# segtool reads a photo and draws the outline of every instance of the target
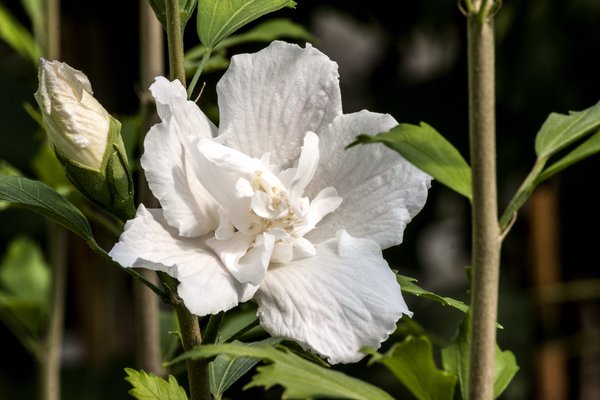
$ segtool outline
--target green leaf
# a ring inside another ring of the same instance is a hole
[[[596,105],[581,111],[571,113],[566,115],[555,113],[550,114],[536,135],[535,150],[539,158],[548,158],[573,143],[581,139],[591,132],[600,127],[600,101]]]
[[[129,368],[124,368],[128,376],[124,379],[134,387],[127,392],[133,397],[139,400],[188,400],[185,390],[180,386],[172,375],[169,375],[168,382],[152,373],[148,374],[144,370],[139,371]]]
[[[284,7],[295,7],[296,2],[289,0],[203,0],[198,4],[197,27],[198,34],[201,41],[206,47],[213,48],[224,39],[243,26],[264,15],[278,10]]]
[[[436,179],[441,183],[469,199],[472,199],[471,186],[471,171],[468,164],[455,147],[433,128],[425,123],[421,123],[419,126],[410,124],[401,124],[389,131],[374,136],[368,135],[359,135],[355,142],[351,143],[348,147],[359,144],[382,143],[397,152],[410,162]]]
[[[452,400],[456,383],[456,375],[437,369],[433,357],[432,344],[426,336],[409,336],[401,343],[394,344],[387,354],[383,355],[374,351],[370,351],[373,357],[368,363],[378,362],[386,366],[412,393],[418,400]]]
[[[38,64],[41,54],[40,48],[33,37],[29,32],[8,10],[4,5],[0,4],[0,38],[8,44],[18,53],[23,57],[33,62],[34,66]]]
[[[67,178],[63,167],[58,160],[54,151],[47,144],[43,144],[33,160],[32,165],[33,169],[40,180],[53,188],[62,195],[66,196],[75,191],[74,188]]]
[[[463,400],[468,400],[469,374],[470,353],[469,326],[469,316],[467,315],[460,325],[457,333],[450,345],[442,350],[442,360],[444,369],[457,375]],[[496,344],[495,357],[494,390],[494,398],[498,398],[512,380],[519,368],[512,352],[508,351],[502,351]]]
[[[285,348],[279,350],[269,346],[246,346],[241,344],[230,343],[214,345],[203,345],[185,353],[171,362],[170,364],[190,358],[206,358],[226,354],[265,360],[268,364],[257,368],[257,373],[251,382],[246,388],[261,386],[267,389],[279,384],[284,387],[283,399],[310,398],[328,397],[373,400],[383,399],[388,400],[393,399],[390,395],[375,386],[337,371],[331,370],[311,362]]]
[[[586,139],[574,149],[558,161],[543,170],[541,174],[537,177],[536,182],[539,183],[549,178],[555,174],[577,162],[578,162],[600,151],[600,129]]]
[[[413,278],[400,275],[396,274],[398,283],[399,283],[403,292],[412,294],[413,295],[430,299],[442,304],[443,305],[452,307],[457,309],[465,313],[469,311],[469,306],[461,301],[453,299],[449,297],[443,297],[434,293],[428,291],[422,288],[414,283],[418,281]]]
[[[106,253],[94,240],[90,225],[84,215],[71,203],[68,200],[46,184],[23,177],[13,176],[0,176],[0,201],[4,201],[9,202],[17,206],[23,207],[50,218],[73,232],[84,239],[91,248],[104,254]]]
[[[41,250],[36,243],[26,237],[21,237],[13,240],[9,245],[6,254],[0,265],[0,286],[16,297],[25,300],[45,305],[47,301],[50,284],[50,278],[49,267],[44,261]]]
[[[198,0],[180,0],[179,5],[180,23],[182,32],[183,32],[188,21],[191,17],[196,6]],[[154,12],[157,18],[163,27],[166,27],[166,7],[165,0],[148,0],[150,5]]]
[[[254,358],[242,357],[238,357],[225,354],[219,354],[209,365],[210,389],[212,394],[218,399],[222,398],[225,391],[234,383],[254,367],[260,360]],[[270,338],[263,341],[245,344],[238,342],[233,342],[246,346],[273,345],[280,343],[282,339]]]
[[[219,43],[214,49],[226,48],[247,43],[258,42],[262,42],[267,43],[277,39],[284,38],[311,41],[315,38],[301,25],[286,18],[274,18],[257,25],[252,29],[240,34],[230,36]]]

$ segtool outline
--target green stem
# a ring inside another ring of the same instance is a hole
[[[176,292],[177,281],[167,274],[159,271],[158,276],[163,286],[170,297],[168,303],[172,305],[176,313],[179,325],[182,342],[184,351],[190,351],[202,343],[202,338],[198,318],[187,309],[182,301],[178,296]],[[205,359],[186,359],[186,367],[188,375],[190,400],[211,400],[210,388],[208,370],[208,365],[209,361]]]
[[[58,59],[60,58],[60,0],[45,0],[44,6],[45,26],[44,24],[45,36],[45,43],[42,45],[44,57],[51,60]]]
[[[183,36],[180,13],[179,0],[165,0],[166,12],[166,24],[168,48],[170,75],[170,79],[179,79],[184,86],[186,85],[186,81],[184,65],[184,55]]]
[[[219,334],[222,323],[223,322],[225,313],[221,311],[219,314],[211,315],[208,323],[204,333],[203,343],[208,344],[213,344],[219,342]]]
[[[495,361],[496,327],[501,242],[498,221],[496,171],[495,122],[495,84],[493,18],[488,18],[489,7],[486,0],[475,2],[476,12],[468,16],[468,30],[469,119],[470,151],[473,179],[472,222],[472,262],[471,311],[472,319],[470,335],[470,354],[469,399],[491,400],[493,396]],[[477,6],[486,6],[485,10]]]
[[[515,195],[511,200],[500,219],[500,228],[502,231],[504,237],[511,220],[515,217],[517,212],[531,195],[536,185],[536,181],[543,169],[546,163],[546,159],[538,159],[530,172],[517,191]]]
[[[192,96],[194,89],[203,70],[212,52],[212,48],[205,48],[205,51],[202,58],[200,63],[195,73],[189,86],[187,91],[188,95],[188,98],[192,98]]]
[[[49,316],[46,336],[44,342],[39,348],[38,356],[40,383],[39,389],[41,400],[59,400],[61,396],[60,374],[61,370],[60,358],[62,347],[66,289],[67,259],[67,231],[53,222],[49,222],[47,235],[49,247],[49,256],[52,272],[49,305]],[[48,59],[60,59],[60,0],[44,0],[44,41],[41,45],[44,56]]]
[[[179,9],[179,0],[165,0],[166,12],[167,38],[169,53],[169,62],[171,78],[180,80],[185,87],[186,83],[184,65],[183,39]],[[190,350],[202,343],[202,338],[198,318],[191,313],[185,306],[181,300],[172,295],[174,301],[171,302],[176,312],[178,318],[184,351]],[[199,359],[201,360],[186,360],[189,384],[190,400],[210,400],[211,396],[209,387],[208,364],[207,360]],[[158,274],[161,281],[168,286],[169,279],[163,274]]]

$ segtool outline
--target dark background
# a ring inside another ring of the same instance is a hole
[[[539,284],[600,279],[597,249],[599,238],[598,187],[599,157],[593,157],[568,169],[541,187],[535,199],[527,204],[506,241],[503,254],[499,321],[506,329],[499,331],[499,345],[514,352],[522,369],[502,398],[506,399],[600,399],[599,290],[588,300],[542,304],[535,290]],[[417,123],[424,120],[448,138],[468,160],[465,20],[453,0],[406,0],[397,5],[386,1],[299,1],[296,10],[283,10],[273,15],[288,17],[306,26],[315,36],[315,46],[339,64],[345,113],[363,109],[391,114],[400,122]],[[535,161],[533,146],[535,134],[549,113],[584,109],[599,101],[600,0],[516,0],[506,1],[497,17],[497,134],[500,208],[506,204]],[[70,352],[64,361],[64,399],[127,399],[123,368],[133,365],[130,311],[127,276],[111,266],[99,265],[78,239],[72,238],[65,344]],[[91,2],[62,0],[62,60],[88,74],[98,100],[116,117],[136,114],[138,107],[139,80],[137,3],[112,0]],[[422,286],[437,293],[467,300],[465,268],[469,262],[469,209],[466,201],[434,181],[426,207],[407,228],[404,244],[385,253],[391,265],[403,274],[419,278]],[[43,140],[34,121],[23,111],[23,102],[32,102],[37,83],[35,68],[0,42],[0,157],[30,176],[35,176],[30,164]],[[0,325],[0,399],[33,399],[34,362],[9,330]],[[417,321],[438,337],[442,344],[452,336],[461,315],[432,301],[406,296]],[[26,234],[45,244],[45,220],[23,210],[9,210],[0,212],[0,255],[14,236]],[[387,385],[386,372],[374,367],[345,369],[350,373]],[[214,85],[222,72],[206,74],[207,85],[200,105],[208,108],[215,97]],[[7,7],[27,23],[18,0],[2,0]],[[186,48],[197,45],[193,19],[186,30]],[[230,53],[259,50],[263,44],[234,47]],[[397,397],[408,397],[398,388],[385,386]],[[544,232],[555,238],[556,242],[539,239]],[[260,392],[250,392],[249,398],[257,398]],[[545,252],[552,260],[542,260]]]

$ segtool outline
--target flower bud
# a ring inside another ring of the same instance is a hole
[[[122,139],[120,135],[121,124],[109,114],[94,97],[89,80],[82,72],[74,69],[65,63],[57,61],[48,61],[42,58],[38,72],[39,84],[38,90],[34,95],[40,107],[49,142],[66,171],[67,177],[84,195],[110,212],[121,218],[130,218],[135,212],[133,201],[133,184]]]

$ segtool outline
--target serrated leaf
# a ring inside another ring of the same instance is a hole
[[[469,328],[468,325],[469,316],[466,316],[459,326],[458,331],[451,344],[442,350],[442,361],[445,370],[455,373],[458,377],[461,394],[463,400],[468,400],[469,376],[470,352]],[[498,398],[514,377],[519,368],[513,353],[507,350],[503,351],[496,344],[495,357],[494,390],[494,398]]]
[[[536,136],[535,145],[535,151],[539,158],[548,158],[573,143],[579,140],[599,127],[600,127],[600,101],[597,104],[584,110],[576,112],[572,112],[567,115],[555,113],[550,114],[540,129]]]
[[[416,285],[417,280],[413,278],[400,275],[396,274],[398,283],[399,283],[402,291],[416,296],[423,297],[433,300],[443,305],[452,307],[457,309],[465,313],[469,311],[469,306],[461,301],[448,297],[444,297],[428,291]]]
[[[142,370],[138,371],[130,368],[126,368],[127,377],[125,379],[134,387],[127,392],[133,397],[139,400],[188,400],[185,390],[180,386],[172,375],[169,376],[167,381],[151,373],[149,374]]]
[[[0,4],[0,38],[8,44],[18,53],[23,57],[31,61],[34,65],[38,64],[41,53],[40,49],[34,38],[29,32],[8,10],[4,5]]]
[[[575,163],[580,161],[596,153],[600,152],[600,129],[587,138],[580,144],[566,155],[548,167],[544,169],[535,182],[539,183],[549,178],[555,174],[570,166]]]
[[[227,354],[234,356],[249,357],[266,361],[269,364],[257,368],[257,373],[245,388],[262,386],[267,389],[280,384],[284,388],[283,399],[302,398],[321,398],[325,397],[373,400],[392,400],[391,396],[377,387],[363,381],[313,363],[299,356],[284,348],[280,350],[269,346],[247,346],[231,343],[214,345],[204,345],[187,352],[173,360],[170,364],[182,361],[189,358],[204,358]]]
[[[456,148],[432,127],[425,123],[419,125],[401,124],[390,130],[373,136],[369,135],[359,135],[355,142],[351,143],[348,147],[359,144],[382,143],[397,152],[410,162],[446,186],[469,199],[472,199],[471,178],[471,168]]]
[[[197,29],[200,40],[206,47],[213,48],[224,39],[243,26],[264,15],[278,10],[285,7],[293,7],[296,5],[295,1],[285,0],[203,0],[198,4]]]
[[[0,201],[5,201],[17,206],[23,207],[50,218],[73,232],[84,239],[94,250],[104,253],[106,253],[94,240],[90,225],[84,215],[71,203],[68,200],[46,184],[23,177],[15,176],[0,176]]]
[[[371,350],[372,357],[369,363],[377,362],[386,366],[412,393],[418,400],[452,400],[457,379],[455,374],[442,371],[436,367],[433,357],[432,344],[426,336],[409,336],[403,342],[394,344],[390,350],[384,355]]]

